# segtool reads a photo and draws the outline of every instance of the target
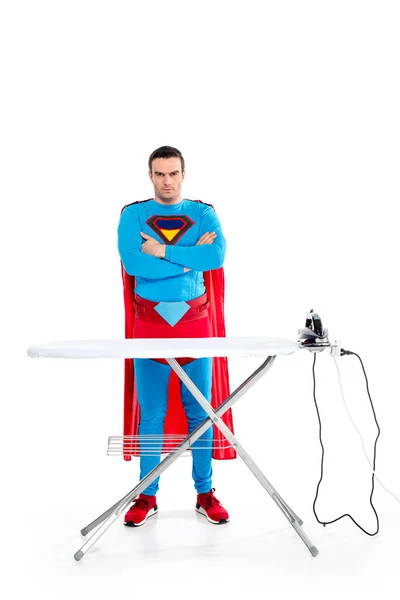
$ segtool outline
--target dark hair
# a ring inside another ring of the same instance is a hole
[[[165,158],[176,157],[180,158],[182,174],[185,169],[185,164],[184,159],[180,151],[174,147],[168,146],[162,146],[157,149],[150,155],[148,163],[149,171],[152,172],[152,161],[157,158]]]

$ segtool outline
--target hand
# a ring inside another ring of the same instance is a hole
[[[146,240],[142,245],[142,252],[158,258],[165,258],[165,252],[166,246],[160,243],[155,239],[148,235],[140,231],[140,235]]]
[[[211,244],[212,244],[216,237],[216,236],[215,232],[206,232],[198,241],[196,245]]]

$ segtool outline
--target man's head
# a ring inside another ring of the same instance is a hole
[[[168,146],[162,146],[153,152],[149,158],[149,176],[154,186],[155,198],[164,203],[172,204],[177,203],[181,200],[181,185],[185,175],[185,164],[181,152],[175,148]]]

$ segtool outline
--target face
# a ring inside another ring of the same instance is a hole
[[[181,160],[177,157],[171,157],[169,158],[157,158],[152,161],[152,172],[149,173],[150,178],[154,186],[155,197],[163,203],[171,204],[178,203],[181,199],[181,185],[185,175],[181,170]]]

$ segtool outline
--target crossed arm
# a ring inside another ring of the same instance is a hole
[[[200,226],[201,236],[195,246],[174,246],[161,244],[155,239],[141,231],[139,222],[133,211],[126,209],[121,214],[118,230],[118,247],[120,256],[127,274],[156,279],[180,275],[190,270],[205,271],[218,268],[223,264],[226,249],[226,245],[220,224],[213,209],[209,208],[203,214]]]

